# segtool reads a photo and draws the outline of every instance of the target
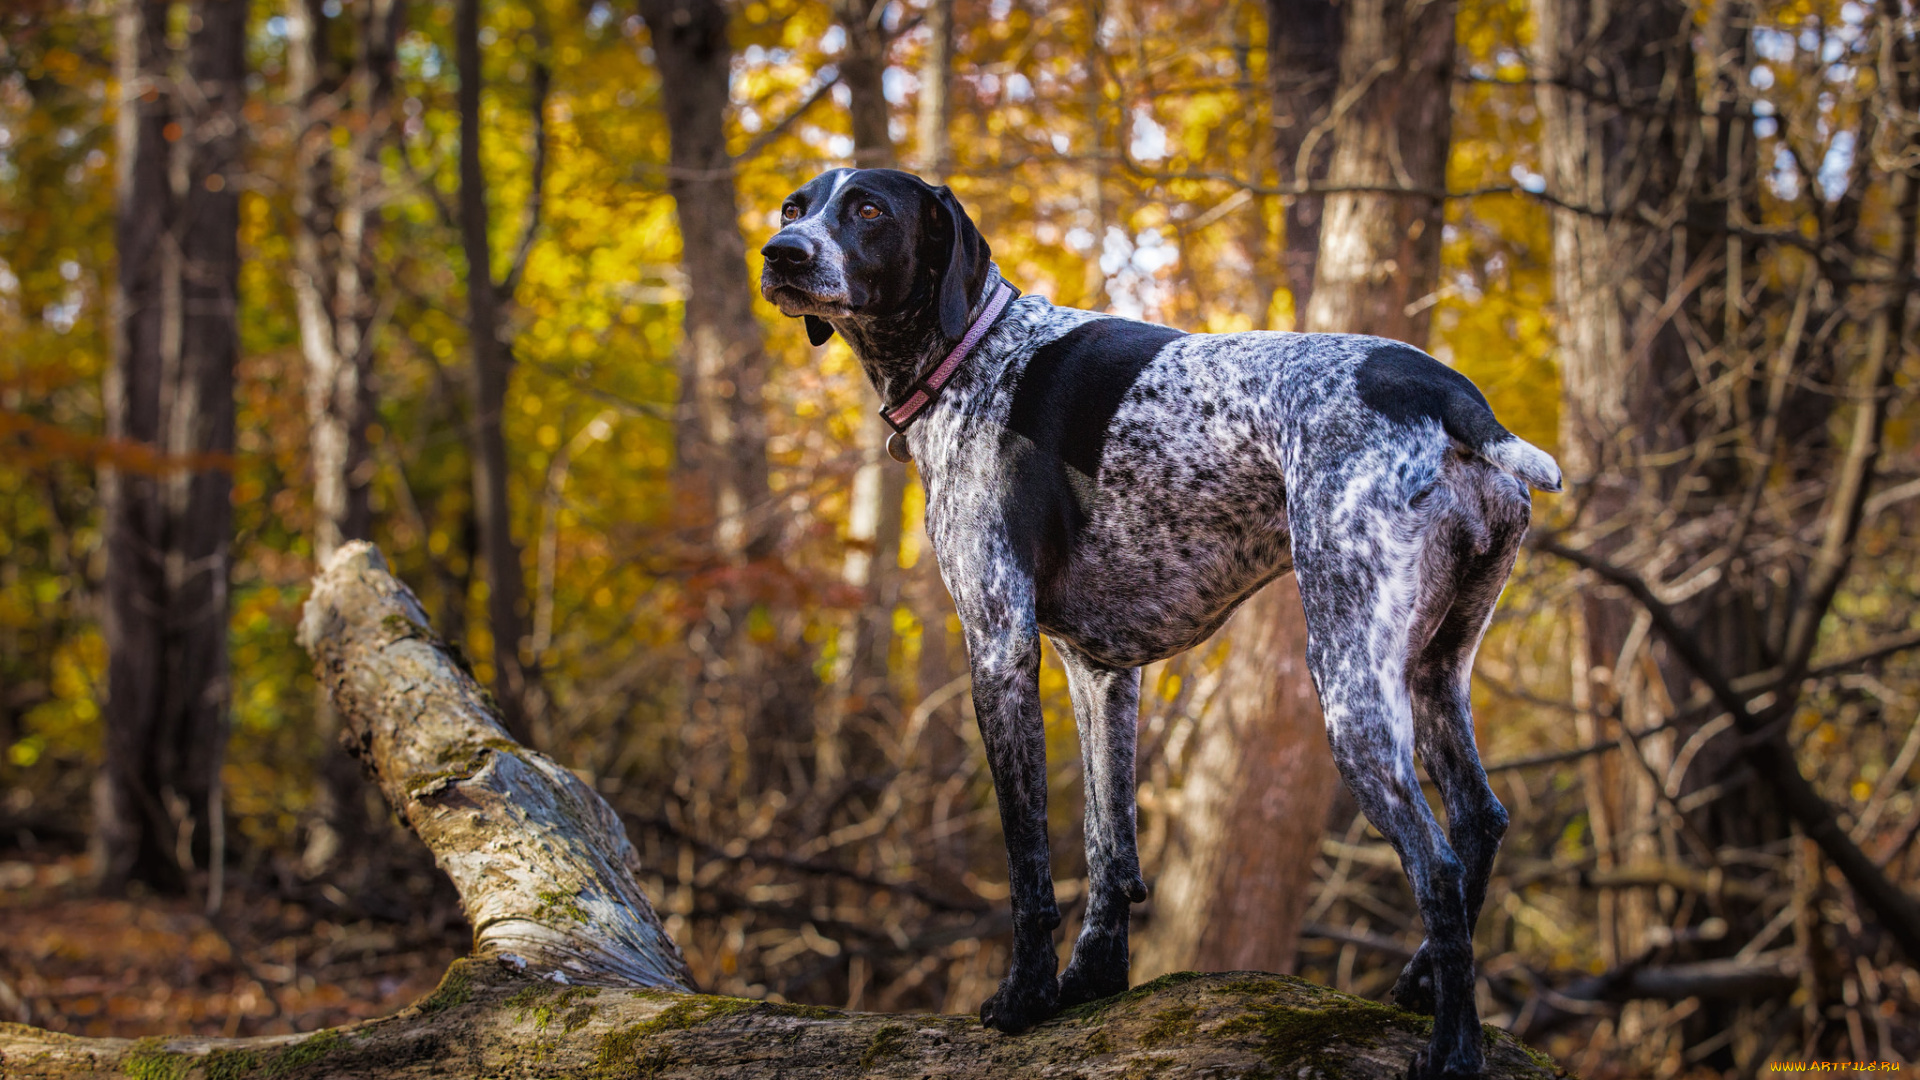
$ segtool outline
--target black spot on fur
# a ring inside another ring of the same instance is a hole
[[[1412,424],[1424,419],[1438,420],[1453,439],[1475,450],[1510,437],[1509,433],[1496,419],[1484,395],[1469,379],[1419,350],[1401,343],[1384,343],[1371,352],[1356,372],[1356,390],[1363,403],[1396,423]]]
[[[1088,478],[1096,477],[1112,418],[1139,375],[1167,343],[1185,334],[1170,328],[1115,318],[1091,320],[1035,351],[1025,367],[1012,402],[1008,427],[1031,440],[1041,452],[1053,454]]]
[[[1076,538],[1085,526],[1103,451],[1111,435],[1126,438],[1126,433],[1108,431],[1121,403],[1141,373],[1165,344],[1185,334],[1173,329],[1109,317],[1089,321],[1035,351],[1020,375],[1010,406],[1008,429],[1025,440],[1009,440],[1004,451],[1009,457],[1008,519],[1015,548],[1030,562],[1034,578],[1044,594],[1065,567]]]

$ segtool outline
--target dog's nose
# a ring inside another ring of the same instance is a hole
[[[763,247],[762,254],[770,263],[778,264],[789,269],[796,269],[810,263],[814,257],[813,245],[806,238],[786,233],[778,234]]]

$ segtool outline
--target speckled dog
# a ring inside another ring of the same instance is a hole
[[[1400,853],[1429,935],[1395,987],[1397,1001],[1435,1014],[1434,1038],[1411,1070],[1418,1076],[1473,1076],[1482,1068],[1470,936],[1508,816],[1487,784],[1474,741],[1468,694],[1471,662],[1530,518],[1529,486],[1558,491],[1561,474],[1550,456],[1505,431],[1472,383],[1413,347],[1373,337],[1256,332],[1206,336],[1054,305],[1005,284],[975,226],[950,191],[897,171],[834,169],[786,199],[781,230],[766,246],[762,294],[788,316],[803,316],[815,345],[843,334],[870,378],[927,486],[927,532],[965,630],[976,710],[990,761],[1008,850],[1014,926],[1012,969],[980,1012],[986,1024],[1017,1033],[1069,1006],[1127,988],[1129,904],[1146,898],[1135,842],[1135,741],[1139,668],[1205,640],[1249,594],[1291,567],[1297,573],[1309,631],[1308,654],[1339,770],[1367,816]],[[1037,691],[1041,634],[1053,640],[1066,667],[1085,760],[1089,906],[1068,967],[1057,982],[1052,932],[1060,922],[1049,869],[1044,738]],[[1450,824],[1444,834],[1419,789],[1416,751],[1440,788]]]

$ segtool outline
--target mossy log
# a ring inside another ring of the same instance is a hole
[[[364,765],[456,884],[475,933],[474,953],[451,967],[434,994],[390,1017],[304,1035],[245,1038],[88,1039],[0,1024],[0,1077],[131,1077],[140,1080],[427,1076],[668,1078],[1013,1077],[1316,1077],[1376,1080],[1400,1076],[1431,1033],[1428,1019],[1291,978],[1253,973],[1171,976],[1075,1010],[1016,1037],[985,1029],[974,1016],[883,1015],[701,995],[634,879],[635,854],[610,807],[569,771],[507,739],[486,697],[451,650],[434,636],[418,603],[369,544],[345,546],[317,579],[300,631]],[[1555,1063],[1489,1027],[1486,1076],[1495,1080],[1555,1077]]]

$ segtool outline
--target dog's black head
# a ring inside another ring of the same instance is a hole
[[[946,339],[961,338],[989,273],[990,249],[952,192],[900,171],[885,169],[837,169],[828,171],[788,196],[782,207],[783,228],[763,247],[762,295],[788,316],[805,316],[810,341],[823,344],[834,331],[887,327],[887,338],[930,337],[935,330]]]

